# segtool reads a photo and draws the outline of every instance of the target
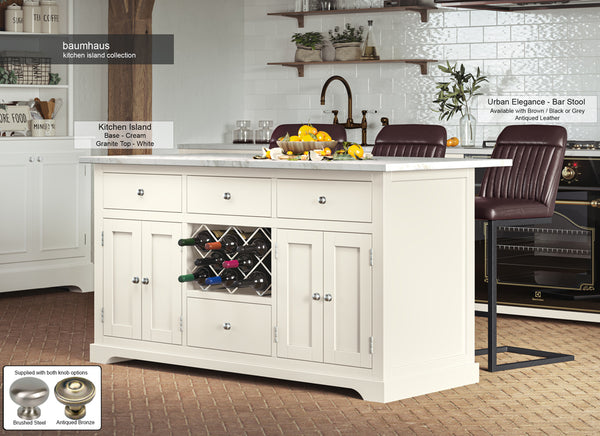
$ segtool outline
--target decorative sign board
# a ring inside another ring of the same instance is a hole
[[[30,110],[28,106],[0,105],[0,131],[26,131],[28,128],[28,122],[30,119]]]

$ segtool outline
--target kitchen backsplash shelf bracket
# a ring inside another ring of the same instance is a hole
[[[421,22],[426,23],[428,20],[428,11],[436,8],[424,6],[400,6],[396,7],[376,8],[347,9],[329,10],[306,11],[302,12],[287,12],[269,13],[266,15],[275,16],[282,16],[297,19],[299,28],[304,28],[304,17],[307,16],[328,15],[343,14],[368,13],[393,12],[399,12],[406,11],[417,12],[420,16]]]
[[[304,65],[318,65],[327,64],[331,65],[340,64],[352,64],[395,63],[403,63],[416,64],[420,66],[420,71],[421,75],[427,75],[427,64],[430,62],[438,62],[438,60],[432,59],[396,59],[392,60],[368,60],[346,61],[334,61],[312,62],[270,62],[266,65],[277,65],[296,68],[298,72],[298,77],[304,77]]]

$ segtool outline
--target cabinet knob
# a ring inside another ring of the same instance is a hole
[[[325,294],[324,297],[324,301],[331,302],[333,298],[331,294]]]
[[[139,277],[133,277],[132,282],[132,283],[137,284],[138,284],[140,280]]]
[[[42,162],[42,157],[41,156],[37,156],[37,162]]]
[[[312,295],[312,299],[316,301],[319,301],[321,297],[319,293],[313,293]]]
[[[29,156],[28,160],[30,161],[28,162],[34,162],[35,160],[36,159],[32,156]]]
[[[138,188],[137,195],[139,196],[143,196],[144,194],[144,190],[140,188],[139,190]]]
[[[231,324],[229,322],[225,322],[223,325],[224,330],[231,330]]]
[[[223,196],[224,199],[226,200],[230,200],[231,198],[231,194],[229,192],[225,192]]]
[[[73,377],[59,381],[56,385],[54,391],[57,400],[61,403],[65,405],[64,413],[69,418],[75,420],[83,418],[86,414],[86,409],[85,405],[91,401],[95,395],[95,387],[93,383],[85,378]]]
[[[147,285],[149,284],[149,279],[147,278],[143,278],[142,280],[142,284]]]
[[[49,389],[45,382],[35,377],[24,377],[13,382],[10,388],[10,396],[12,400],[20,406],[17,411],[17,415],[22,419],[27,420],[33,420],[39,418],[41,414],[40,408],[38,406],[45,402],[49,395]]]
[[[326,202],[326,197],[324,196],[320,196],[318,199],[319,204],[325,204]]]

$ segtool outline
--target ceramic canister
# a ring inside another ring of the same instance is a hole
[[[23,32],[23,12],[20,6],[14,3],[7,7],[5,14],[5,30],[11,32]]]
[[[40,4],[41,6],[42,33],[47,33],[58,34],[59,32],[60,19],[59,10],[58,6],[55,0],[41,0]]]
[[[41,8],[39,4],[39,0],[23,0],[23,32],[42,33],[42,23]]]

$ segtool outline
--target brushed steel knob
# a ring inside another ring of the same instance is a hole
[[[326,202],[326,197],[324,196],[320,196],[318,200],[319,204],[325,204]]]
[[[149,284],[149,279],[147,278],[143,278],[142,280],[142,284],[147,285]]]
[[[32,156],[29,156],[28,160],[30,161],[28,162],[34,162],[35,160],[36,159]]]
[[[65,405],[65,415],[69,418],[75,420],[83,418],[86,414],[86,410],[85,405],[91,401],[94,397],[96,392],[94,384],[90,381],[84,378],[76,377],[72,377],[61,380],[57,383],[54,390],[55,395],[58,401]]]
[[[17,415],[22,419],[27,420],[33,420],[39,418],[41,413],[39,406],[46,401],[49,395],[49,389],[45,382],[35,377],[24,377],[13,382],[10,388],[10,396],[12,400],[20,406],[17,411]]]
[[[138,284],[140,280],[139,277],[133,277],[132,282],[132,283],[137,284]]]
[[[321,297],[319,293],[313,293],[312,295],[312,299],[316,301],[320,300]]]
[[[223,196],[224,199],[226,200],[230,200],[231,198],[231,194],[229,192],[225,192]]]
[[[223,324],[223,328],[226,330],[231,330],[231,324],[228,322],[226,322]]]
[[[42,157],[41,156],[37,156],[37,162],[42,162]]]
[[[324,297],[324,301],[331,302],[333,298],[331,294],[325,294]]]
[[[143,196],[144,194],[144,190],[140,188],[139,190],[138,188],[137,195],[139,196]]]

